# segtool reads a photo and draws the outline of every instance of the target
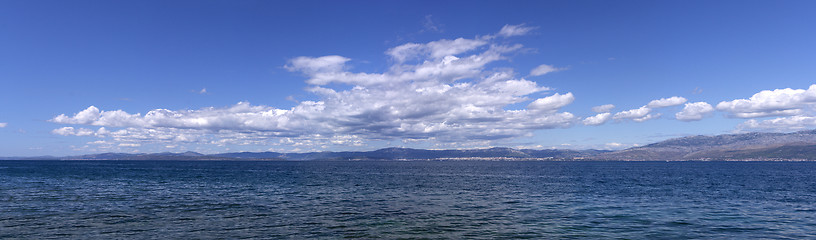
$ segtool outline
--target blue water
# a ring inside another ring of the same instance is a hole
[[[806,162],[408,162],[255,162],[153,161],[0,161],[0,239],[18,238],[29,239],[57,238],[92,239],[149,238],[167,239],[308,238],[586,238],[672,239],[753,238],[816,238],[816,163]]]

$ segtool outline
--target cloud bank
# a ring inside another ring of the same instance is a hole
[[[408,43],[387,50],[385,54],[391,58],[393,63],[385,72],[353,72],[347,64],[353,59],[335,55],[316,57],[302,56],[291,59],[283,68],[305,76],[309,91],[317,96],[319,100],[301,102],[289,109],[240,102],[232,106],[185,110],[154,109],[145,113],[131,113],[120,110],[104,110],[91,106],[70,116],[63,113],[50,120],[55,123],[103,127],[95,131],[84,128],[65,127],[53,130],[54,134],[69,136],[94,136],[110,140],[112,145],[127,146],[150,143],[172,144],[190,142],[223,145],[277,145],[306,148],[329,145],[359,146],[371,141],[423,141],[440,145],[464,143],[489,144],[493,141],[528,136],[534,130],[569,127],[579,119],[571,113],[559,110],[575,101],[573,93],[549,93],[550,89],[528,80],[515,77],[512,69],[488,69],[487,64],[507,59],[507,55],[522,49],[521,45],[495,42],[496,37],[490,35],[472,38],[445,39],[424,43]],[[518,25],[506,25],[497,35],[504,37],[524,35],[534,28]],[[526,104],[527,108],[510,110],[509,105]]]
[[[738,99],[730,101],[724,101],[717,104],[716,109],[722,111],[729,113],[729,116],[737,118],[752,118],[737,126],[739,130],[791,131],[808,129],[816,126],[816,83],[805,89],[795,89],[787,88],[783,89],[765,90],[759,92],[746,99]],[[760,119],[767,117],[777,117],[770,119]]]
[[[426,143],[430,146],[449,147],[479,147],[494,146],[512,139],[531,136],[535,130],[572,127],[576,125],[597,126],[611,121],[637,123],[659,118],[672,107],[684,105],[682,109],[674,114],[676,120],[687,122],[700,121],[718,111],[726,113],[728,117],[748,119],[738,129],[782,131],[816,128],[816,83],[805,89],[786,89],[763,90],[746,99],[737,99],[719,102],[716,106],[701,101],[688,103],[688,99],[678,96],[657,99],[637,108],[613,112],[614,104],[599,105],[591,108],[593,113],[580,117],[561,109],[573,103],[580,94],[567,91],[557,92],[550,88],[516,75],[516,70],[509,68],[491,68],[490,64],[506,60],[523,49],[523,45],[511,43],[511,38],[528,34],[537,28],[521,25],[505,25],[498,33],[470,38],[443,39],[422,43],[406,43],[383,51],[390,65],[382,72],[355,72],[351,66],[355,59],[337,55],[293,57],[282,67],[303,77],[308,86],[306,90],[315,96],[315,100],[298,102],[293,108],[284,108],[240,102],[229,106],[174,110],[154,109],[140,114],[118,110],[105,110],[91,106],[72,114],[59,114],[49,121],[67,125],[53,130],[54,135],[96,138],[87,144],[101,148],[127,147],[131,148],[158,143],[167,148],[175,148],[182,144],[208,144],[222,146],[245,145],[270,146],[293,151],[312,151],[333,146],[365,146],[373,142]],[[529,76],[540,76],[565,69],[543,64],[531,70]],[[204,94],[208,91],[203,87],[198,93]]]
[[[798,115],[803,113],[802,107],[816,103],[816,83],[807,89],[793,89],[789,88],[770,90],[764,90],[755,94],[748,99],[739,99],[721,102],[716,106],[717,110],[728,112],[734,117],[741,118],[754,118],[772,116]]]

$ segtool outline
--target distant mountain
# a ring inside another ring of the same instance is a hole
[[[162,153],[137,154],[117,153],[110,153],[94,154],[64,157],[57,158],[60,160],[236,160],[228,157],[222,157],[210,155],[206,155],[195,152],[174,153],[168,152]]]
[[[177,160],[278,160],[301,161],[317,160],[340,161],[369,160],[537,160],[613,160],[636,161],[691,160],[816,160],[816,130],[788,133],[751,133],[710,136],[693,136],[671,139],[643,146],[617,151],[593,150],[572,150],[550,149],[544,150],[518,149],[499,147],[484,149],[446,150],[429,150],[406,148],[387,148],[371,151],[287,153],[271,152],[240,152],[213,154],[206,155],[194,152],[174,153],[169,152],[144,154],[108,153],[61,157],[44,156],[19,158],[3,157],[0,160]]]
[[[596,150],[542,150],[503,148],[498,147],[485,149],[451,150],[429,150],[405,148],[386,148],[373,151],[343,152],[317,152],[295,153],[261,152],[240,152],[213,154],[207,155],[194,152],[176,153],[167,152],[163,153],[136,154],[122,153],[107,153],[60,157],[53,157],[49,156],[16,158],[10,157],[0,158],[0,160],[283,160],[298,161],[321,160],[343,161],[364,160],[525,160],[566,159],[585,158],[610,151]]]
[[[672,139],[640,147],[636,147],[615,152],[603,153],[593,157],[593,159],[604,160],[734,160],[775,160],[779,159],[794,160],[816,160],[816,130],[788,133],[755,133],[731,134],[712,136],[694,136]]]
[[[281,159],[297,161],[316,160],[436,160],[447,159],[451,160],[462,159],[486,159],[490,158],[517,159],[557,158],[558,159],[588,157],[601,153],[610,151],[596,150],[540,150],[524,149],[518,150],[511,148],[500,148],[481,149],[455,150],[429,150],[406,148],[386,148],[373,151],[357,152],[319,152],[297,153],[259,152],[250,152],[228,153],[207,155],[213,157],[219,157],[235,159]]]

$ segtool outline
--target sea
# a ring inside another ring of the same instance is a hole
[[[0,239],[425,239],[799,239],[816,238],[816,162],[618,162],[480,161],[313,161],[299,162],[277,161],[0,161]]]

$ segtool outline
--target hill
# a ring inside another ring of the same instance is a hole
[[[194,152],[174,153],[167,152],[142,154],[108,153],[61,157],[46,156],[21,158],[3,157],[0,160],[13,160],[17,159],[30,160],[197,160],[280,160],[299,161],[322,160],[339,161],[372,160],[508,160],[605,160],[632,161],[715,160],[816,160],[816,130],[788,133],[749,133],[706,136],[701,135],[677,138],[618,151],[594,150],[575,150],[553,149],[541,150],[498,147],[482,149],[448,150],[430,150],[406,148],[386,148],[372,151],[318,152],[294,153],[264,152],[240,152],[213,154],[202,154]]]
[[[599,154],[593,159],[604,160],[640,160],[644,159],[657,160],[776,160],[780,159],[797,160],[816,160],[816,131],[810,130],[790,133],[753,133],[731,134],[712,136],[694,136],[671,139],[664,141],[614,152]]]

